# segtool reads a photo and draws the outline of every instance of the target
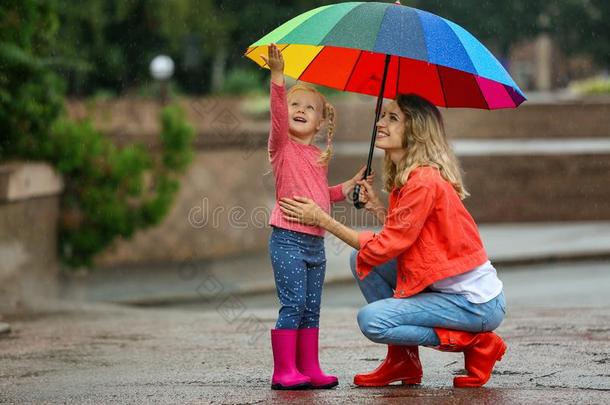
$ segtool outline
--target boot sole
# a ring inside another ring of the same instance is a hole
[[[488,382],[491,377],[495,363],[494,364],[487,378],[483,381],[475,383],[461,383],[456,385],[454,379],[454,387],[459,388],[476,388],[480,387],[484,385]],[[507,345],[502,342],[502,346],[498,350],[496,354],[496,362],[501,361],[507,349]]]
[[[305,383],[301,384],[298,384],[289,386],[285,386],[280,384],[272,384],[271,386],[272,390],[306,390],[312,388],[311,384],[309,383]]]
[[[323,385],[311,385],[310,389],[329,389],[334,387],[338,385],[338,381],[336,381],[331,383]]]
[[[354,383],[355,385],[363,387],[380,387],[387,386],[397,381],[401,381],[405,385],[416,385],[421,383],[422,377],[415,377],[413,378],[398,378],[384,381],[380,383],[378,382],[365,382],[357,383],[355,380]]]

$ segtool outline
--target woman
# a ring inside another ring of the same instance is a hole
[[[454,387],[479,387],[489,380],[495,362],[500,360],[506,349],[505,343],[493,330],[499,326],[505,315],[503,287],[484,250],[477,227],[461,200],[468,195],[463,185],[459,164],[447,141],[440,113],[436,107],[424,99],[414,95],[400,95],[385,108],[377,124],[378,132],[375,146],[385,151],[384,188],[389,194],[389,209],[385,209],[370,184],[361,180],[362,191],[360,198],[384,225],[378,235],[368,231],[358,232],[338,222],[307,198],[282,199],[280,203],[285,219],[323,227],[357,250],[351,260],[352,270],[368,303],[358,314],[358,323],[364,335],[374,342],[388,344],[388,352],[385,361],[371,373],[355,375],[354,383],[361,386],[383,386],[399,380],[408,385],[420,383],[422,375],[417,346],[428,346],[438,350],[464,353],[467,375],[454,377]]]

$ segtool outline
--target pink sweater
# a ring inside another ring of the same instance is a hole
[[[341,184],[329,188],[327,177],[327,167],[317,163],[321,153],[320,149],[313,145],[304,145],[296,142],[289,138],[289,118],[285,87],[271,82],[271,127],[268,145],[270,160],[275,178],[276,194],[276,200],[271,214],[270,225],[317,236],[324,236],[325,232],[323,228],[296,223],[284,219],[278,203],[280,198],[292,198],[296,195],[313,199],[325,212],[330,213],[330,203],[345,200]]]

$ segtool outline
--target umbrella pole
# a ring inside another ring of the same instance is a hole
[[[377,102],[375,113],[375,120],[373,126],[367,164],[363,179],[366,179],[370,174],[372,170],[372,162],[376,138],[377,132],[377,128],[376,124],[379,120],[383,101],[386,81],[391,55],[387,54],[386,56],[380,91]],[[363,203],[359,201],[360,185],[356,185],[352,194],[352,198],[354,205],[358,210],[364,207]]]

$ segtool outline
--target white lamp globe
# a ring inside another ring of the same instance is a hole
[[[172,59],[168,56],[164,55],[158,55],[151,61],[150,66],[150,72],[153,78],[157,80],[166,80],[170,78],[173,74],[174,70],[174,63]]]

